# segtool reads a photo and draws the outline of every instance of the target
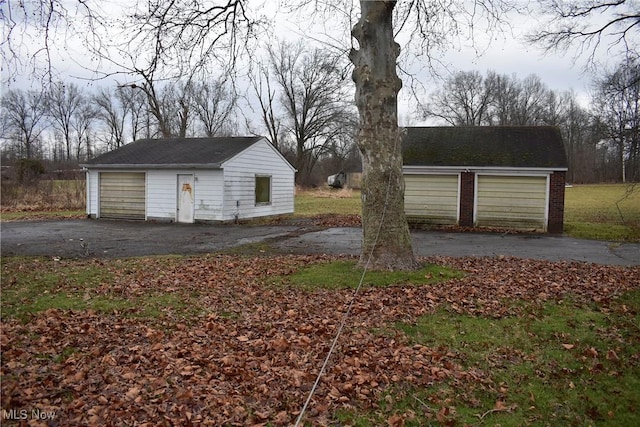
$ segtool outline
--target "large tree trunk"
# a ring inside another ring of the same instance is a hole
[[[399,270],[414,269],[417,265],[413,252],[410,234],[404,211],[404,181],[402,175],[402,159],[401,140],[397,117],[397,95],[403,85],[396,72],[396,60],[400,51],[399,45],[393,40],[392,14],[396,1],[371,1],[361,0],[361,17],[351,33],[359,43],[359,50],[351,49],[350,58],[354,65],[353,79],[356,85],[356,102],[360,117],[360,125],[357,138],[359,148],[363,156],[362,199],[362,216],[363,238],[360,265],[365,265],[371,255],[370,268],[380,270]]]

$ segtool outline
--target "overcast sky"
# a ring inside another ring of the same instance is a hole
[[[513,34],[501,34],[495,37],[490,47],[478,58],[473,49],[468,47],[468,41],[461,40],[458,47],[451,49],[442,59],[442,63],[446,66],[441,69],[442,76],[446,77],[448,72],[477,70],[484,75],[490,69],[500,74],[515,75],[521,80],[530,74],[537,74],[550,89],[559,91],[574,90],[585,104],[592,75],[584,73],[583,68],[586,60],[580,58],[574,63],[573,53],[561,54],[543,55],[541,49],[526,45],[517,39],[533,21],[524,17],[514,17],[512,22]],[[92,62],[77,37],[71,38],[60,35],[52,58],[55,68],[59,71],[62,78],[73,76],[92,77],[91,73],[82,69],[81,64],[88,68],[99,68],[104,71],[110,68],[109,64]],[[277,36],[295,39],[311,36],[314,40],[323,36],[315,36],[302,17],[302,26],[300,17],[276,15],[276,7],[271,8],[275,3],[267,1],[263,11],[271,17],[277,17],[276,30]],[[423,96],[436,89],[438,82],[433,81],[427,69],[419,67],[415,62],[408,68],[415,74],[426,90]],[[75,80],[80,86],[116,85],[116,80],[125,81],[128,77],[118,76],[99,81]],[[408,101],[408,90],[401,92],[400,116],[408,116],[414,107]],[[18,77],[15,84],[23,88],[33,82],[26,71]],[[342,38],[344,45],[348,48],[348,32],[343,29],[343,33],[334,37]],[[129,5],[131,0],[114,0]],[[116,33],[108,36],[115,40],[120,36]],[[346,26],[336,18],[335,25]],[[33,36],[33,42],[37,43],[37,36]]]
[[[561,92],[572,90],[576,93],[580,102],[584,105],[588,105],[589,91],[593,74],[585,73],[586,56],[577,56],[575,51],[546,53],[538,47],[524,43],[524,36],[540,23],[529,15],[519,15],[513,14],[507,19],[512,28],[493,34],[490,43],[482,31],[475,31],[475,48],[469,39],[463,37],[456,42],[457,46],[450,49],[440,60],[442,66],[438,70],[439,77],[435,79],[431,71],[411,60],[409,64],[401,64],[415,74],[425,90],[418,95],[426,97],[442,83],[442,79],[458,71],[467,71],[478,70],[483,76],[488,71],[494,71],[502,75],[516,75],[518,79],[523,79],[532,74],[538,75],[548,88]],[[296,18],[289,18],[280,24],[280,34],[288,33],[296,37],[303,37],[309,34],[308,28],[300,25]],[[412,94],[406,82],[400,97],[399,112],[402,120],[415,109],[411,100]],[[612,67],[614,65],[607,55],[598,51],[596,58],[602,66]],[[404,49],[406,41],[401,39],[407,36],[401,34],[398,41]],[[530,3],[525,0],[521,0],[521,4]]]

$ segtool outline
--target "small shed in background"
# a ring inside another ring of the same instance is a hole
[[[565,179],[567,163],[559,128],[549,126],[497,127],[416,127],[404,129],[403,146],[405,189],[405,211],[410,222],[443,225],[451,225],[521,229],[558,233],[563,231]]]
[[[327,178],[327,185],[333,188],[337,188],[360,189],[361,184],[362,172],[342,172],[332,175]]]
[[[264,137],[248,137],[179,138],[139,140],[97,157],[81,166],[86,169],[87,189],[87,214],[94,218],[106,218],[170,221],[186,223],[209,221],[220,222],[293,213],[294,209],[294,187],[295,169]]]

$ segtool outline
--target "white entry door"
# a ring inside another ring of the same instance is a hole
[[[195,195],[194,193],[194,176],[190,174],[180,174],[178,177],[178,189],[177,212],[177,222],[184,223],[194,223],[194,218]]]

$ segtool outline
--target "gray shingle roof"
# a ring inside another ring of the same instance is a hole
[[[262,138],[258,136],[253,137],[225,137],[191,138],[146,139],[136,141],[101,155],[87,162],[84,166],[89,167],[104,166],[159,167],[173,165],[178,166],[182,165],[218,167],[227,160],[246,149]]]
[[[406,128],[403,140],[403,157],[405,166],[466,166],[489,167],[522,167],[567,168],[567,162],[559,129],[551,126],[483,126],[481,127],[418,127]]]

